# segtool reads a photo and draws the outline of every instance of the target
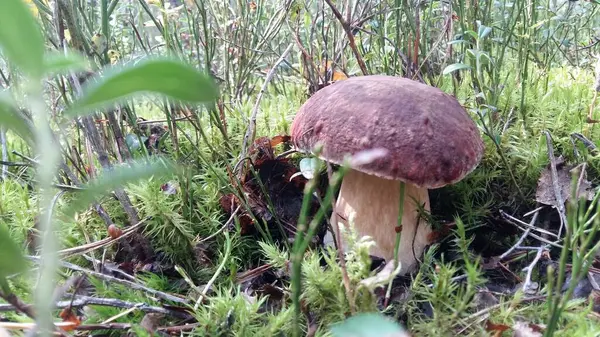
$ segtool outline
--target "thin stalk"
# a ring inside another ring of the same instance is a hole
[[[102,52],[102,56],[104,64],[108,64],[109,60],[107,51],[108,51],[110,43],[109,18],[109,3],[108,5],[109,0],[101,0],[101,27],[102,33],[106,40],[107,46]]]
[[[35,293],[37,321],[42,336],[49,336],[53,330],[52,308],[53,304],[52,294],[54,290],[58,265],[57,252],[58,245],[54,232],[52,215],[53,191],[52,183],[57,172],[57,166],[59,162],[60,153],[54,141],[50,128],[49,115],[46,111],[43,96],[43,88],[40,81],[36,79],[31,79],[28,90],[30,95],[28,99],[36,128],[36,144],[39,160],[45,165],[40,165],[37,170],[37,177],[40,200],[39,206],[40,210],[39,224],[42,235],[41,240],[41,263],[39,267],[39,278]]]
[[[108,16],[112,15],[119,1],[120,0],[112,0],[109,7],[108,8]]]
[[[0,127],[0,145],[2,153],[2,161],[4,162],[8,162],[8,152],[6,136],[6,130],[2,127]],[[0,176],[0,180],[5,180],[7,175],[8,170],[8,166],[3,164],[2,167]]]
[[[399,203],[398,207],[399,211],[397,220],[397,224],[396,237],[394,249],[394,263],[395,261],[394,270],[398,269],[398,257],[399,249],[401,238],[401,230],[403,214],[404,210],[405,190],[405,183],[401,180],[399,189],[400,189]],[[386,302],[390,298],[393,281],[393,278],[391,278],[386,291]]]

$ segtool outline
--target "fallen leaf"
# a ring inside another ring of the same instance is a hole
[[[547,167],[542,173],[538,181],[538,184],[536,192],[536,201],[543,204],[553,206],[557,206],[556,196],[553,183],[551,167]],[[557,184],[559,188],[562,199],[566,201],[570,198],[572,190],[571,181],[572,180],[571,176],[574,171],[577,175],[582,166],[582,165],[575,166],[565,164],[563,159],[560,156],[556,166],[558,179]],[[578,198],[585,198],[588,200],[593,200],[594,192],[591,187],[591,183],[587,179],[587,173],[583,172],[583,178],[577,192]]]
[[[72,323],[72,325],[70,325],[62,327],[63,330],[68,331],[73,331],[77,326],[81,325],[81,321],[80,320],[74,312],[73,314],[72,308],[69,307],[62,310],[59,315],[63,321],[63,322]]]
[[[113,224],[110,224],[108,228],[108,232],[109,236],[113,239],[116,239],[120,237],[123,233],[123,232],[120,228]]]
[[[479,290],[475,295],[473,299],[473,301],[477,310],[483,310],[491,307],[496,305],[500,302],[496,296],[491,292],[487,290]]]
[[[454,222],[449,222],[451,223],[446,223],[441,226],[437,229],[432,231],[428,234],[427,239],[430,244],[434,243],[447,236],[451,231],[451,229],[457,224]]]
[[[507,325],[501,324],[497,324],[493,323],[488,320],[487,322],[486,320],[486,325],[485,329],[489,332],[496,331],[502,332],[507,330],[511,328]]]
[[[531,323],[523,322],[516,322],[514,326],[513,327],[513,337],[541,337],[542,335],[542,331],[543,329],[539,326]]]
[[[160,325],[160,320],[166,316],[164,314],[156,313],[147,313],[143,318],[140,324],[140,326],[150,333],[154,333]]]
[[[256,233],[255,222],[254,218],[266,222],[270,232],[275,240],[287,239],[295,236],[296,227],[302,206],[304,195],[304,190],[307,180],[300,174],[296,174],[300,171],[292,163],[289,158],[279,158],[274,154],[273,146],[289,141],[289,136],[277,136],[271,139],[267,137],[258,137],[248,150],[249,159],[242,173],[241,186],[235,186],[239,193],[223,195],[219,202],[224,211],[230,215],[242,204],[237,216],[240,222],[242,235]],[[310,215],[314,214],[319,207],[316,197],[311,204]],[[321,227],[318,233],[319,239],[324,233]],[[273,204],[270,208],[269,200]]]
[[[325,82],[335,82],[341,80],[347,79],[348,77],[343,72],[339,70],[341,68],[337,67],[334,67],[333,62],[329,60],[326,64],[326,66],[324,62],[319,68],[319,72],[321,76],[321,77],[325,78]]]

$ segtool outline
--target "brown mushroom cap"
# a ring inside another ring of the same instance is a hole
[[[483,155],[484,145],[477,127],[465,110],[454,97],[437,88],[404,78],[381,75],[355,77],[337,82],[318,91],[300,108],[291,127],[291,138],[296,149],[302,152],[311,152],[318,143],[323,145],[320,156],[323,160],[342,165],[345,156],[372,149],[386,149],[386,155],[370,162],[356,165],[354,169],[383,178],[402,181],[426,188],[436,188],[459,181],[476,167]]]

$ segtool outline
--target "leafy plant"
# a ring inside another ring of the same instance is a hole
[[[57,267],[57,241],[54,235],[52,208],[54,204],[53,187],[52,183],[56,175],[60,154],[48,118],[41,83],[47,73],[58,68],[56,59],[46,62],[45,44],[38,26],[25,4],[19,0],[7,0],[0,4],[0,20],[4,23],[0,29],[0,48],[9,61],[17,65],[25,77],[28,99],[25,107],[32,112],[33,119],[29,120],[4,105],[0,119],[0,125],[26,136],[29,130],[35,131],[35,148],[41,163],[37,170],[38,185],[37,190],[40,194],[40,228],[42,232],[42,261],[40,269],[40,278],[36,293],[36,305],[39,328],[47,336],[53,330],[51,310],[55,276]],[[91,81],[93,85],[85,88],[66,115],[74,119],[93,108],[104,107],[116,103],[124,97],[145,92],[157,93],[174,99],[195,102],[206,102],[216,99],[217,91],[209,78],[193,69],[173,61],[159,60],[148,60],[141,63],[119,69],[119,71],[109,76],[97,76]],[[125,167],[116,169],[89,183],[71,207],[68,213],[72,214],[84,207],[100,195],[119,185],[149,176],[173,173],[169,167],[159,162],[154,162],[149,164],[133,163]],[[0,247],[3,255],[8,254],[15,255],[14,245],[7,243]],[[66,62],[62,59],[60,68],[69,71],[77,68],[77,62]],[[8,238],[3,232],[0,236],[5,242]],[[13,271],[7,267],[3,273],[9,273]],[[18,261],[16,256],[13,260]]]

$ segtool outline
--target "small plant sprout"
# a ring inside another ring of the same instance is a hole
[[[420,220],[419,209],[430,210],[428,189],[441,187],[458,181],[474,169],[482,157],[484,146],[477,127],[456,99],[436,88],[403,78],[375,75],[353,78],[335,83],[317,92],[299,110],[291,128],[292,142],[299,151],[310,152],[317,142],[323,146],[320,158],[335,164],[341,164],[345,156],[372,151],[379,153],[379,157],[371,160],[354,161],[344,176],[335,210],[339,222],[346,224],[349,217],[356,216],[356,228],[360,235],[370,235],[376,243],[371,253],[387,260],[397,260],[401,265],[401,275],[413,270],[429,242],[430,226]]]

